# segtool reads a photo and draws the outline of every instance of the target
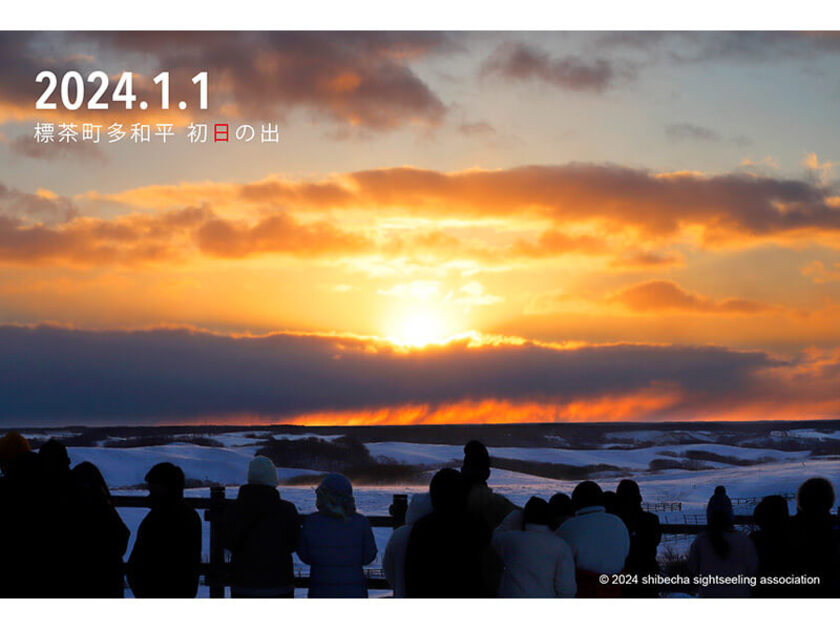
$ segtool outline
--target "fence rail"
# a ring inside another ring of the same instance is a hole
[[[204,512],[204,520],[210,523],[209,562],[201,564],[200,569],[210,590],[210,598],[223,598],[225,594],[225,587],[230,585],[230,566],[226,561],[220,530],[222,519],[228,505],[233,503],[233,499],[225,498],[225,487],[211,487],[209,498],[201,497],[185,497],[184,501],[188,507]],[[385,528],[397,528],[403,524],[407,499],[406,495],[395,494],[390,509],[391,515],[372,515],[367,517],[372,527]],[[690,535],[699,533],[706,523],[703,515],[684,515],[684,523],[662,523],[661,528],[663,535]],[[119,508],[151,508],[149,496],[120,495],[113,495],[113,504]],[[372,589],[391,589],[380,570],[366,568],[365,573],[368,580],[368,587]],[[309,577],[304,575],[295,575],[295,585],[298,589],[308,587]],[[735,516],[735,525],[752,525],[753,519],[749,516]],[[681,511],[681,503],[680,507],[669,511]]]

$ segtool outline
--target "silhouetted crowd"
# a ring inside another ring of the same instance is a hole
[[[657,597],[663,589],[661,581],[641,579],[664,575],[656,556],[662,532],[657,515],[644,510],[640,488],[633,480],[623,479],[612,493],[590,480],[578,484],[570,496],[558,492],[549,501],[533,496],[521,509],[489,487],[490,457],[483,444],[472,440],[465,446],[462,469],[443,468],[432,477],[428,493],[414,494],[405,511],[405,524],[394,531],[383,554],[383,569],[396,597]],[[72,468],[65,446],[52,438],[35,453],[21,434],[10,432],[0,439],[0,597],[124,597],[126,577],[135,597],[195,597],[200,583],[202,527],[198,513],[184,502],[184,471],[170,463],[155,464],[146,475],[151,508],[142,521],[126,565],[122,562],[131,535],[115,508],[107,485],[97,466],[85,461]],[[341,474],[327,474],[316,489],[316,512],[301,518],[293,504],[279,498],[277,469],[268,458],[259,456],[250,461],[247,482],[224,513],[221,529],[223,546],[230,551],[231,597],[293,597],[294,589],[293,553],[310,566],[309,597],[368,597],[364,567],[376,560],[377,548],[369,521],[356,510],[351,482]],[[796,515],[790,516],[785,497],[766,496],[754,510],[755,530],[748,535],[736,529],[732,503],[723,486],[716,487],[706,509],[707,525],[691,544],[685,570],[689,576],[714,578],[698,582],[700,597],[840,597],[840,520],[831,513],[835,499],[833,486],[824,478],[810,478],[798,488]]]

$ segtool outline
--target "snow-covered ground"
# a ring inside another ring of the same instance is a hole
[[[809,451],[783,451],[771,449],[751,448],[712,443],[697,443],[641,448],[590,449],[584,450],[564,448],[495,448],[492,453],[495,457],[528,461],[579,466],[606,464],[630,470],[648,470],[651,460],[667,458],[682,458],[690,451],[701,451],[724,457],[731,457],[753,462],[769,460],[784,461],[801,461],[809,455]],[[463,455],[463,445],[418,444],[399,442],[381,442],[366,445],[374,457],[385,457],[402,463],[435,465],[460,459]],[[702,460],[705,467],[724,467],[728,465],[719,462]]]
[[[88,460],[99,468],[111,488],[123,488],[142,484],[150,467],[156,463],[167,461],[180,466],[188,479],[212,482],[223,485],[237,485],[245,482],[249,463],[258,448],[255,443],[225,448],[200,446],[192,444],[176,442],[168,445],[128,448],[74,447],[68,449],[72,465]],[[319,474],[314,469],[278,468],[278,474],[281,480],[304,474]]]

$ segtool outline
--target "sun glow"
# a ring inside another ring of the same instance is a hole
[[[395,317],[387,332],[387,338],[394,343],[402,346],[421,347],[433,344],[444,343],[456,334],[451,323],[442,311],[425,306],[420,306],[407,311]]]

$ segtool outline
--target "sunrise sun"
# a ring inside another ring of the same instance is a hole
[[[432,344],[444,342],[455,333],[451,324],[443,313],[433,308],[421,307],[412,309],[395,316],[387,331],[387,337],[396,344],[404,346],[421,347]]]

